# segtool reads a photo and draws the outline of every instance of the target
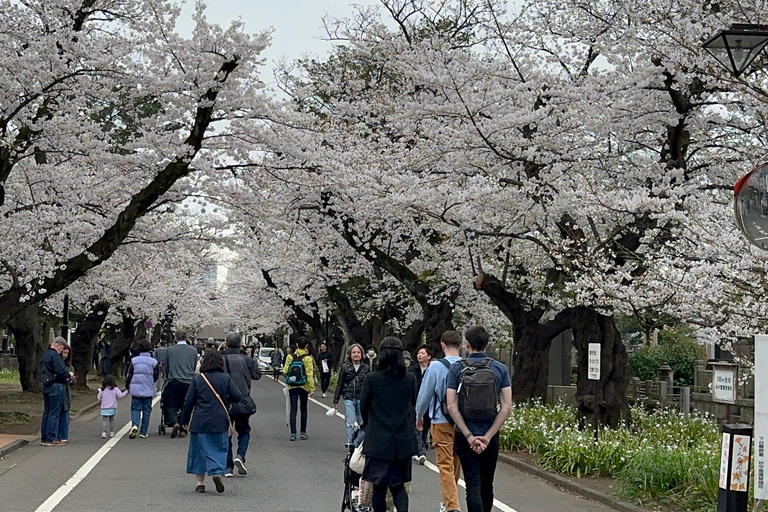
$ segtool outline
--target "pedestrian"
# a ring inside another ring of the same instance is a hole
[[[416,359],[418,360],[409,367],[409,371],[414,374],[417,384],[417,393],[419,392],[423,379],[424,374],[426,371],[432,358],[431,350],[427,345],[423,345],[416,351]],[[426,461],[426,455],[427,451],[430,422],[429,416],[425,413],[417,417],[423,419],[423,427],[416,432],[419,449],[416,459],[420,465],[424,465]]]
[[[387,512],[386,496],[388,489],[392,494],[393,502],[398,512],[408,512],[409,502],[405,484],[412,480],[411,457],[417,453],[417,440],[412,426],[415,422],[414,411],[417,396],[415,378],[404,366],[402,341],[393,337],[388,337],[381,341],[378,370],[365,376],[361,398],[361,412],[365,427],[365,438],[362,452],[367,457],[362,478],[374,485],[372,503],[374,512]]]
[[[42,367],[41,374],[44,405],[41,428],[41,446],[62,446],[67,445],[58,438],[61,417],[64,412],[65,390],[70,378],[74,377],[74,373],[68,372],[61,354],[68,346],[63,338],[57,336],[43,355],[41,362]]]
[[[376,371],[377,369],[378,360],[376,350],[373,346],[369,346],[366,353],[367,363],[371,372]]]
[[[236,455],[233,459],[233,442],[230,436],[225,476],[230,477],[234,476],[234,468],[238,469],[238,474],[247,475],[247,470],[245,464],[251,429],[250,422],[250,416],[256,412],[256,406],[251,396],[251,381],[260,379],[262,374],[253,358],[245,356],[242,351],[240,334],[235,332],[229,332],[226,337],[227,348],[223,351],[226,371],[234,381],[242,397],[240,401],[232,405],[229,412],[232,423],[237,434],[237,446]]]
[[[446,380],[450,366],[461,359],[460,353],[462,338],[458,332],[451,330],[443,333],[441,337],[441,348],[446,357],[432,361],[423,375],[419,390],[416,408],[416,429],[424,432],[429,428],[435,451],[436,464],[438,468],[442,495],[441,512],[459,512],[460,508],[457,483],[459,479],[461,467],[455,448],[455,428],[449,421],[448,412],[445,408]],[[416,355],[419,360],[420,348]]]
[[[407,370],[410,370],[414,363],[413,362],[411,355],[409,351],[404,351],[403,354],[403,358],[404,364]]]
[[[73,364],[72,365],[73,357],[71,346],[63,349],[61,356],[64,361],[66,371],[70,376],[67,383],[64,387],[65,394],[63,411],[60,417],[58,431],[56,438],[65,444],[68,443],[72,389],[76,381]]]
[[[170,438],[186,437],[186,432],[179,420],[179,415],[190,385],[195,374],[195,369],[200,358],[197,349],[187,343],[187,334],[179,330],[176,334],[177,343],[166,349],[164,365],[166,373],[166,382],[163,388],[162,399],[165,412],[166,426],[172,427]]]
[[[333,402],[334,408],[338,410],[338,402],[343,395],[344,405],[346,436],[346,448],[352,443],[356,427],[363,424],[360,408],[360,400],[365,376],[369,373],[369,367],[363,360],[363,347],[358,344],[352,344],[347,351],[347,361],[341,368]]]
[[[195,490],[199,493],[205,493],[205,474],[211,477],[218,493],[225,492],[223,478],[226,466],[231,426],[227,404],[239,402],[242,396],[235,382],[225,371],[225,363],[221,352],[209,349],[202,361],[200,374],[194,375],[185,398],[181,418],[184,431],[190,431],[186,473],[195,475],[197,485]]]
[[[107,376],[103,378],[102,385],[97,394],[97,398],[101,403],[102,431],[101,438],[106,440],[108,431],[110,439],[115,437],[114,422],[115,416],[117,411],[118,399],[124,398],[129,393],[128,389],[121,391],[116,384],[115,379],[111,376]]]
[[[507,366],[486,356],[486,351],[490,337],[487,331],[481,326],[473,326],[466,330],[465,337],[469,344],[467,357],[451,365],[446,381],[446,399],[449,412],[454,421],[456,430],[456,452],[460,459],[465,481],[468,512],[492,512],[494,498],[493,484],[499,449],[499,430],[509,416],[511,409],[511,383]]]
[[[272,352],[270,356],[270,364],[273,370],[273,377],[275,382],[279,382],[279,377],[282,372],[283,358],[283,354],[282,350],[278,346]]]
[[[136,345],[138,355],[132,358],[126,378],[126,388],[130,390],[132,396],[131,411],[132,428],[129,434],[129,439],[134,439],[138,433],[140,438],[147,438],[152,405],[152,400],[155,395],[155,384],[159,377],[159,369],[157,361],[150,355],[150,346],[148,340],[142,339]]]
[[[106,340],[102,340],[100,353],[101,375],[106,376],[111,374],[110,362],[111,352],[111,346],[110,342]]]
[[[296,441],[296,424],[297,410],[300,405],[301,415],[301,422],[300,439],[304,440],[308,439],[307,430],[307,408],[308,398],[314,396],[314,362],[307,349],[308,341],[302,336],[297,342],[295,350],[287,356],[283,370],[289,390],[290,408],[289,416],[290,432],[290,441]]]
[[[327,390],[329,386],[331,377],[331,373],[334,366],[334,359],[332,353],[328,350],[327,343],[320,343],[319,352],[316,359],[320,374],[320,380],[322,395],[325,399],[327,395]]]

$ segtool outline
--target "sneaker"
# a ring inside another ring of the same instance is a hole
[[[185,438],[187,435],[187,431],[182,429],[182,430],[179,431],[178,436],[180,438]]]
[[[107,434],[106,432],[102,432],[101,437],[102,439],[106,439],[107,438]]]
[[[129,438],[131,439],[135,439],[137,434],[139,430],[139,427],[135,426],[133,426],[129,434]]]
[[[304,432],[301,432],[300,435],[300,439],[302,440],[306,440],[308,439],[308,435]]]
[[[326,398],[326,393],[323,393],[322,396],[322,398]]]
[[[140,433],[139,438],[147,438],[148,436],[148,434],[141,434]]]
[[[425,455],[420,455],[417,460],[418,460],[419,465],[424,465],[426,461],[426,459]]]
[[[247,469],[245,466],[243,461],[242,461],[239,457],[234,459],[234,464],[238,471],[238,474],[243,475],[247,475],[248,473]]]
[[[296,441],[296,434],[291,434],[290,437],[290,441]]]
[[[180,428],[181,428],[179,424],[178,423],[173,425],[172,430],[170,436],[172,438],[176,438],[179,434]]]
[[[115,432],[110,432],[109,436],[110,438],[114,438],[115,436]]]
[[[43,446],[47,447],[51,447],[56,446],[53,441],[41,441],[40,445]]]
[[[59,447],[64,446],[67,444],[66,441],[56,440],[54,442],[53,440],[52,446],[54,446]]]
[[[225,471],[225,478],[230,478],[234,477],[234,474],[233,469],[229,468]]]
[[[222,477],[221,476],[221,475],[216,474],[218,475],[213,475],[212,479],[215,485],[216,489],[218,493],[223,493],[225,489]]]
[[[439,512],[448,512],[443,502],[440,502]]]
[[[196,485],[195,492],[198,493],[205,493],[205,486],[203,485],[198,485],[197,487]]]

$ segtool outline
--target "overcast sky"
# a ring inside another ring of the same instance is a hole
[[[268,82],[272,81],[271,71],[275,63],[284,57],[290,60],[298,58],[308,52],[315,55],[325,55],[332,45],[321,38],[325,35],[322,20],[324,16],[339,18],[348,17],[353,13],[352,4],[367,5],[376,5],[378,0],[207,0],[207,16],[210,21],[225,26],[239,17],[245,22],[245,29],[250,32],[257,32],[270,27],[274,28],[272,46],[265,51],[264,56],[267,60],[268,75],[262,75],[262,79]],[[189,15],[193,10],[194,4],[193,0],[187,0],[183,16],[179,23],[179,31],[184,34],[188,34],[193,26]]]

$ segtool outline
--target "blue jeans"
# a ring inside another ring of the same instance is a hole
[[[139,427],[139,435],[147,435],[152,407],[152,397],[136,397],[132,397],[131,410],[131,418],[133,426]]]
[[[363,423],[360,407],[360,402],[352,400],[344,400],[346,436],[346,443],[352,443],[355,430]]]
[[[42,417],[41,434],[41,442],[52,442],[58,438],[59,432],[59,426],[61,419],[61,415],[65,413],[64,409],[65,393],[64,384],[55,383],[48,386],[43,390],[44,406],[44,412]]]
[[[243,463],[245,462],[247,449],[249,444],[251,428],[249,422],[250,416],[244,415],[232,415],[231,417],[233,421],[235,431],[237,432],[237,457],[241,459]],[[233,444],[232,437],[229,437],[229,447],[227,457],[227,468],[231,470],[234,466],[234,458],[232,455]]]
[[[63,410],[60,416],[57,439],[64,440],[68,440],[69,435],[69,431],[70,413],[68,410]]]

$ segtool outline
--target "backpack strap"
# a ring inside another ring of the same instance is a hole
[[[450,369],[451,363],[444,358],[440,358],[439,360],[438,358],[438,362],[442,363],[446,368],[446,369]]]

